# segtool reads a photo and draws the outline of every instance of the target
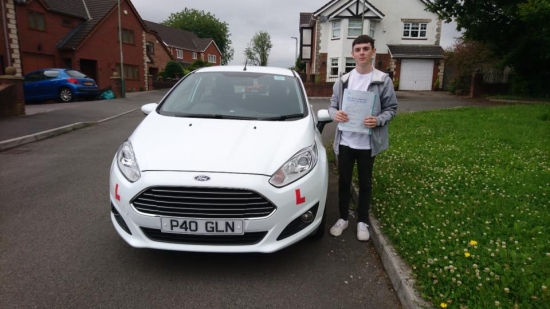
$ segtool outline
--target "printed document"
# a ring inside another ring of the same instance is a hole
[[[347,122],[342,122],[338,123],[338,129],[342,131],[347,131],[371,134],[371,129],[366,127],[363,123],[364,118],[373,114],[374,104],[376,97],[375,93],[367,91],[360,91],[345,89],[344,92],[342,105],[342,109],[347,115],[349,119]]]

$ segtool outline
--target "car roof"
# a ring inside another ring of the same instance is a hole
[[[254,66],[248,65],[246,68],[246,72],[257,73],[263,73],[279,75],[290,76],[294,76],[292,70],[283,68],[276,67]],[[243,72],[245,67],[244,64],[240,66],[213,66],[201,68],[196,71],[197,72]]]

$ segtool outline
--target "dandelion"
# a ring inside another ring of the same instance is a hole
[[[500,302],[499,301],[495,301],[495,306],[500,306]]]
[[[509,288],[504,288],[505,293],[509,293],[510,292]]]
[[[447,304],[445,303],[441,303],[440,306],[442,308],[447,308]]]
[[[468,243],[472,246],[476,246],[478,244],[477,241],[473,240],[472,240]]]
[[[465,252],[464,255],[466,258],[470,257],[471,255],[469,252]]]
[[[547,289],[547,287],[543,285],[542,288],[543,291],[546,291]]]

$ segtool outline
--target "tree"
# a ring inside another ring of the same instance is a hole
[[[540,94],[547,93],[550,88],[550,27],[548,21],[550,17],[550,0],[498,0],[476,1],[433,0],[427,3],[428,10],[437,13],[447,22],[455,19],[457,23],[457,30],[465,30],[463,35],[465,39],[484,43],[496,57],[502,59],[503,65],[510,66],[526,89],[522,89],[533,94]]]
[[[246,58],[252,65],[267,66],[269,57],[270,51],[273,46],[271,42],[270,36],[267,32],[263,31],[258,31],[253,37],[247,48],[245,49],[244,53]]]
[[[166,66],[164,72],[164,77],[167,78],[173,78],[177,76],[181,78],[182,76],[183,78],[184,74],[183,68],[178,62],[174,61],[169,61]]]
[[[210,13],[193,9],[185,8],[183,11],[170,14],[167,20],[163,21],[162,24],[168,26],[192,32],[200,38],[212,38],[220,50],[221,54],[221,64],[228,64],[233,59],[234,51],[231,45],[230,34],[227,23],[220,20]]]

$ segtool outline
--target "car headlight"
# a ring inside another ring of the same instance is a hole
[[[318,155],[316,143],[314,141],[314,144],[301,150],[280,167],[272,176],[269,181],[270,184],[276,187],[283,187],[301,178],[311,171],[316,164],[317,163]]]
[[[118,167],[121,172],[130,182],[134,182],[140,179],[141,175],[139,168],[132,145],[131,145],[130,141],[125,141],[119,148],[116,157]]]

